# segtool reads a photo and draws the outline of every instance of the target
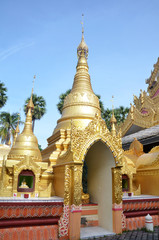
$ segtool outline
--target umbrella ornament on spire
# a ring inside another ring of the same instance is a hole
[[[82,39],[80,44],[79,45],[77,49],[77,55],[79,59],[81,56],[84,56],[87,60],[88,56],[88,47],[84,40],[84,24],[83,17],[84,19],[84,14],[82,14],[82,23],[81,21],[82,29]]]
[[[33,100],[32,100],[34,88],[34,84],[36,76],[37,75],[34,75],[33,80],[33,85],[31,95],[31,97],[27,105],[27,110],[28,112],[30,108],[32,113],[34,109],[34,107]]]

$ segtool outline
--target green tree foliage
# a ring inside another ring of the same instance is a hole
[[[115,108],[114,110],[114,114],[117,121],[118,126],[122,121],[123,123],[126,118],[129,111],[129,109],[127,106],[126,108],[122,106],[118,107],[120,108]],[[110,121],[112,114],[112,109],[108,109],[108,107],[104,112],[103,116],[102,116],[105,121],[108,128],[110,131],[111,127]]]
[[[4,84],[4,83],[0,81],[0,108],[2,108],[5,104],[8,98],[6,94],[7,90],[7,89]]]
[[[11,113],[5,112],[1,112],[0,115],[0,133],[1,143],[7,143],[12,135],[12,137],[13,137],[16,127],[17,126],[19,118],[19,114],[17,113],[9,114]],[[20,124],[22,122],[20,121],[19,121]]]
[[[40,120],[42,116],[46,113],[46,103],[45,99],[41,96],[37,96],[36,94],[33,94],[32,98],[34,106],[34,112],[33,110],[32,121],[33,125],[32,127],[34,132],[35,120]],[[27,110],[26,107],[27,105],[30,99],[30,98],[31,97],[27,98],[25,102],[24,109],[25,115]]]
[[[38,144],[38,147],[41,152],[43,150],[40,144]]]
[[[61,115],[62,113],[62,109],[64,104],[64,100],[67,95],[71,92],[71,89],[67,90],[64,94],[63,92],[59,97],[59,101],[57,105],[58,110],[60,113]]]

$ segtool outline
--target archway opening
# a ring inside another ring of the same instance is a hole
[[[115,166],[115,161],[112,153],[108,147],[101,141],[98,141],[93,144],[88,151],[86,155],[85,159],[88,169],[87,178],[87,182],[88,192],[90,196],[90,202],[93,203],[98,204],[98,218],[99,226],[107,230],[112,231],[113,231],[112,205],[112,170]]]

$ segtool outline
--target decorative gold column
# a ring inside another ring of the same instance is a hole
[[[82,163],[78,163],[80,164],[75,164],[72,168],[72,194],[70,210],[70,217],[69,222],[70,220],[69,229],[69,239],[71,240],[76,239],[80,239],[80,235],[81,217],[81,210],[82,212],[81,199],[82,181]]]
[[[122,175],[121,168],[120,166],[112,169],[112,179],[113,187],[112,191],[113,195],[112,194],[113,200],[112,210],[113,216],[113,231],[116,233],[121,233],[122,231]]]

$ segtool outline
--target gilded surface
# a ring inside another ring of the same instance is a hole
[[[138,169],[137,172],[137,176],[149,176],[147,175],[152,176],[158,175],[159,177],[159,169],[151,169],[153,170],[149,169]]]
[[[57,166],[53,167],[54,176],[53,181],[55,193],[56,196],[59,196],[63,198],[64,196],[65,179],[65,165],[61,166]]]
[[[83,129],[79,129],[77,128],[72,124],[71,145],[71,150],[73,154],[74,161],[81,162],[84,158],[88,149],[95,141],[102,140],[110,149],[114,157],[116,165],[121,165],[122,163],[121,157],[122,157],[121,139],[120,134],[117,136],[113,137],[107,128],[107,127],[104,120],[102,119],[100,115],[96,114],[95,117],[83,131]]]
[[[79,206],[81,204],[81,200],[82,186],[82,170],[83,166],[81,165],[75,165],[74,168],[74,196],[73,203],[74,205]]]
[[[151,75],[146,81],[147,84],[149,84],[148,89],[148,91],[151,97],[154,96],[154,95],[159,87],[158,82],[159,84],[159,57],[156,64],[154,64],[154,69],[151,73]],[[153,85],[153,89],[152,87]]]
[[[112,169],[113,173],[113,191],[114,197],[113,195],[114,203],[119,204],[122,202],[122,194],[123,196],[122,191],[122,175],[121,168],[119,167],[115,167],[117,168]]]
[[[147,81],[148,85],[149,84],[148,88],[148,92],[140,90],[141,92],[139,96],[140,97],[138,97],[134,95],[134,105],[132,105],[130,109],[127,117],[125,121],[120,126],[122,130],[122,136],[124,136],[128,130],[129,130],[132,125],[136,125],[143,128],[148,128],[156,125],[159,124],[159,96],[158,92],[159,86],[159,57],[157,62],[154,66],[154,70],[151,74],[150,78]]]
[[[25,156],[28,155],[33,157],[35,161],[39,162],[43,160],[42,159],[40,151],[38,147],[38,143],[37,139],[32,130],[32,111],[34,108],[34,106],[32,100],[32,95],[27,106],[28,111],[27,112],[24,128],[21,134],[18,135],[14,144],[12,147],[10,152],[8,156],[8,160],[13,159],[21,160],[21,156]]]
[[[78,57],[78,61],[76,69],[76,74],[75,74],[73,86],[70,94],[66,97],[64,101],[64,105],[62,111],[62,115],[60,119],[59,118],[58,123],[54,131],[55,134],[59,129],[66,129],[71,128],[71,119],[73,119],[76,126],[79,126],[79,123],[84,129],[88,124],[94,117],[96,113],[100,114],[101,109],[100,111],[99,101],[98,97],[95,95],[92,89],[90,78],[90,76],[88,72],[88,65],[87,61],[88,53],[88,48],[85,43],[83,37],[82,40],[77,51]]]
[[[64,182],[65,180],[64,185],[64,204],[66,205],[70,205],[71,199],[71,183],[72,179],[71,172],[71,167],[68,165],[66,165],[65,168],[65,178]]]
[[[13,172],[14,177],[13,188],[13,192],[17,192],[18,178],[18,176],[22,170],[28,170],[26,169],[33,171],[33,173],[34,173],[36,177],[35,178],[35,192],[38,192],[39,188],[39,178],[41,174],[41,169],[39,165],[38,167],[38,164],[33,161],[31,157],[27,156],[26,156],[24,160],[19,162],[18,164],[14,165],[14,174]]]

